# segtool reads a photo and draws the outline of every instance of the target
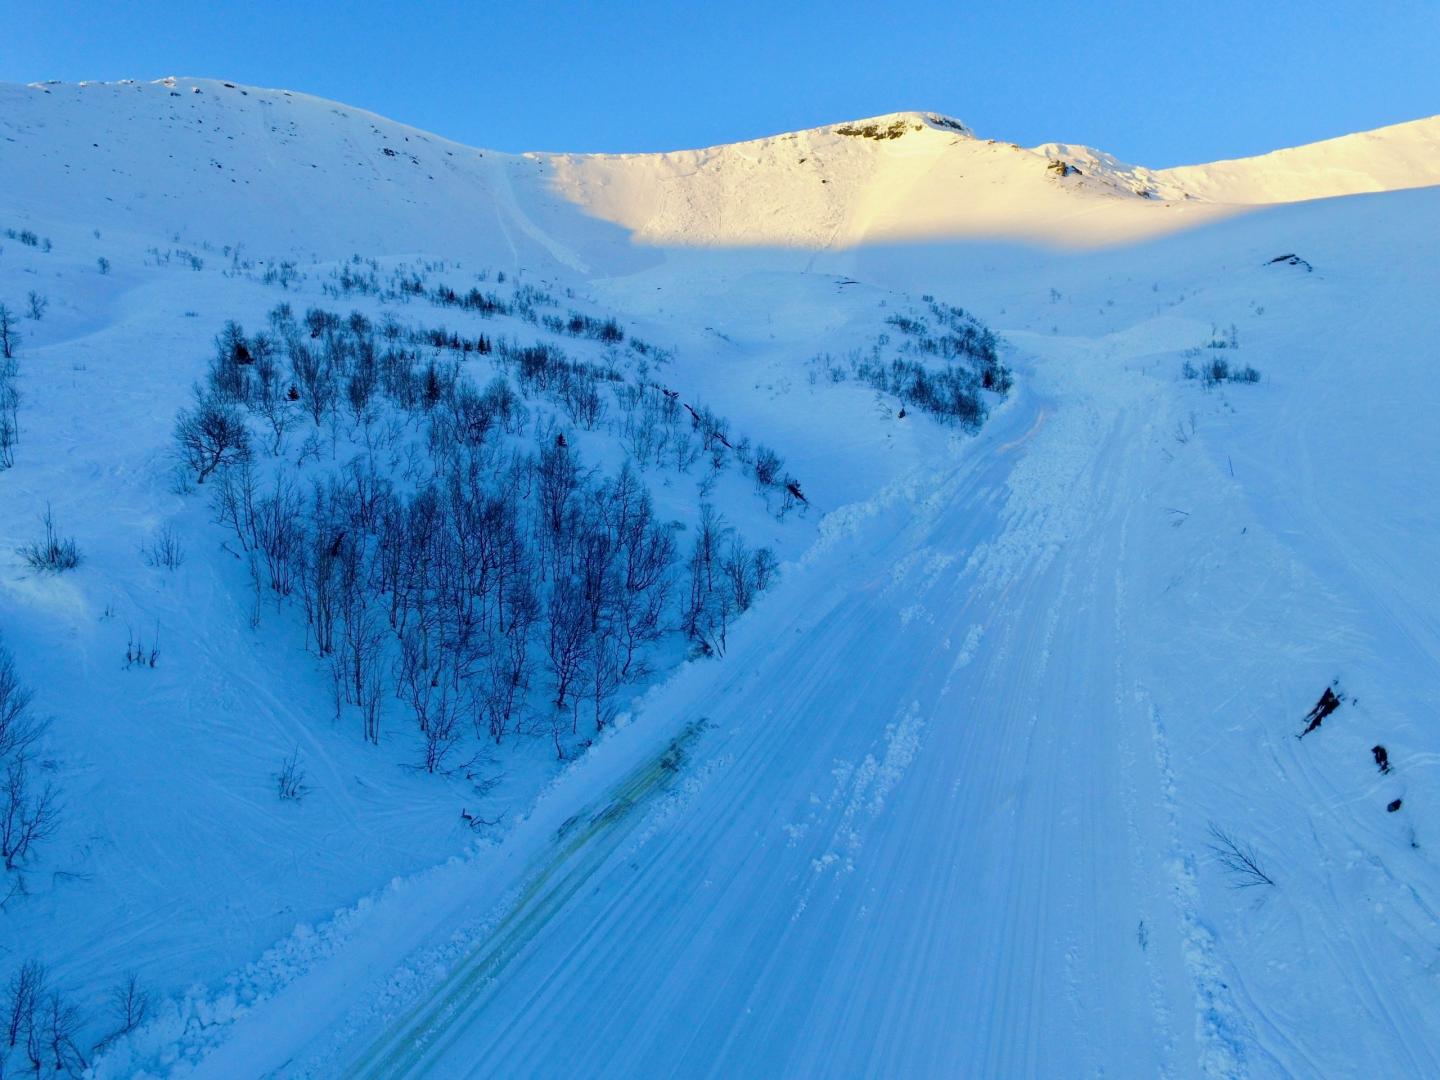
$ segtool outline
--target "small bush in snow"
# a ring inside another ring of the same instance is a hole
[[[290,801],[301,801],[308,790],[305,782],[305,771],[300,767],[298,747],[285,759],[277,776],[277,792],[280,799]]]
[[[18,552],[32,569],[57,573],[77,568],[82,560],[75,539],[58,535],[51,509],[48,505],[42,520],[45,530],[45,538],[41,541],[34,541],[21,547]]]
[[[140,667],[157,668],[160,650],[158,644],[159,630],[157,625],[150,644],[144,643],[143,634],[137,634],[132,631],[128,634],[125,658],[127,668]]]
[[[178,534],[173,527],[167,524],[158,530],[143,550],[146,561],[150,566],[174,570],[182,564],[185,558],[183,548]]]

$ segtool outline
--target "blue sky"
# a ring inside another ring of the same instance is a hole
[[[921,0],[891,5],[832,2],[610,3],[301,2],[0,0],[0,81],[154,78],[169,74],[217,77],[331,97],[472,144],[512,151],[528,149],[638,151],[707,145],[903,109],[935,110],[957,116],[985,135],[1030,144],[1053,140],[1092,144],[1131,161],[1158,167],[1255,153],[1440,112],[1440,0],[1318,0],[1095,2],[944,3]]]

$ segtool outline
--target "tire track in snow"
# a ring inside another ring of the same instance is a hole
[[[688,749],[704,730],[704,722],[692,722],[663,752],[634,770],[598,807],[585,810],[563,824],[552,851],[503,918],[421,1003],[416,1004],[353,1064],[347,1074],[356,1077],[394,1077],[406,1075],[432,1044],[440,1053],[453,1039],[452,1029],[484,989],[544,925],[582,887],[644,816],[635,812],[672,787]]]

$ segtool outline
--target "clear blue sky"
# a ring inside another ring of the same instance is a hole
[[[217,77],[331,97],[470,144],[501,149],[641,151],[707,145],[903,109],[935,110],[959,117],[983,134],[1029,144],[1052,140],[1087,143],[1141,164],[1161,166],[1250,154],[1440,112],[1440,0],[1233,0],[944,3],[930,0],[877,4],[773,1],[542,3],[525,0],[305,2],[0,0],[0,81],[155,78],[170,74]]]

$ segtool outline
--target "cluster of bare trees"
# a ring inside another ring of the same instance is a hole
[[[967,361],[979,371],[986,389],[1004,390],[1008,388],[1009,372],[999,358],[999,340],[992,330],[962,308],[938,302],[931,296],[925,296],[929,320],[896,314],[887,319],[887,324],[893,326],[910,339],[907,347],[918,353],[953,360]]]
[[[33,749],[47,727],[31,710],[31,694],[21,681],[12,656],[0,642],[0,768],[3,772],[0,789],[0,861],[3,865],[5,878],[0,895],[0,911],[13,899],[25,894],[24,870],[37,858],[39,848],[57,826],[58,806],[56,793],[52,785],[37,778]]]
[[[694,547],[688,562],[688,592],[683,610],[684,630],[705,652],[724,655],[729,626],[734,617],[748,609],[756,596],[771,584],[777,569],[776,559],[768,548],[750,549],[708,502],[702,506]]]
[[[928,313],[893,314],[885,322],[900,334],[899,343],[892,343],[888,333],[879,336],[868,356],[855,353],[848,357],[848,372],[829,357],[817,358],[833,381],[843,381],[850,373],[878,390],[899,397],[903,407],[916,408],[972,431],[978,429],[989,415],[985,392],[1003,396],[1013,385],[1013,373],[1000,359],[1000,342],[993,332],[961,308],[942,304],[927,296]],[[930,357],[943,361],[942,366],[933,366]]]
[[[16,445],[19,437],[18,412],[20,393],[15,383],[18,372],[16,354],[22,342],[22,336],[18,327],[19,315],[6,304],[0,302],[0,471],[14,465]],[[27,317],[34,322],[42,321],[49,306],[49,299],[34,290],[27,292]]]
[[[543,288],[515,282],[508,299],[491,290],[483,291],[479,288],[460,289],[445,283],[430,287],[425,276],[429,271],[446,269],[444,262],[422,263],[420,271],[404,266],[395,269],[383,284],[376,260],[363,260],[357,255],[331,275],[331,282],[324,287],[327,294],[338,299],[352,294],[369,295],[390,301],[426,300],[439,307],[454,308],[486,318],[504,316],[515,317],[560,335],[590,339],[612,347],[627,341],[627,332],[613,317],[597,318],[572,309],[563,315],[542,310],[560,307],[558,300]],[[638,356],[659,356],[662,352],[643,340],[629,336],[629,348]],[[506,284],[505,272],[496,272],[496,284]],[[487,282],[491,275],[483,270],[477,276],[478,281]]]
[[[1182,363],[1182,376],[1187,379],[1197,379],[1208,389],[1212,388],[1227,382],[1242,383],[1258,383],[1261,378],[1260,372],[1251,365],[1232,365],[1225,357],[1211,356],[1203,361],[1198,369],[1188,357]],[[1190,351],[1198,356],[1200,350],[1195,349]]]
[[[135,974],[130,974],[110,992],[110,1007],[104,1035],[94,1042],[81,1036],[87,1022],[79,1007],[51,982],[46,966],[33,958],[16,967],[6,984],[0,1021],[0,1076],[7,1075],[11,1065],[34,1075],[79,1076],[86,1074],[93,1057],[138,1028],[150,1017],[151,999]]]
[[[477,356],[489,357],[511,376],[522,397],[540,397],[561,407],[570,421],[586,432],[604,428],[626,441],[638,466],[688,470],[702,459],[716,475],[733,459],[749,469],[748,440],[730,441],[727,423],[702,407],[683,406],[676,393],[651,380],[650,372],[670,360],[670,354],[626,332],[613,318],[599,318],[570,310],[568,315],[546,314],[544,308],[560,308],[555,297],[534,285],[514,283],[509,298],[474,287],[465,292],[445,284],[430,287],[422,274],[445,266],[426,262],[417,270],[398,269],[382,284],[377,262],[356,256],[333,276],[328,290],[337,297],[355,292],[392,301],[420,300],[488,318],[511,317],[566,336],[592,340],[606,347],[601,363],[576,360],[552,343],[519,344],[504,338],[462,334],[442,326],[404,327],[388,316],[377,327],[357,311],[347,317],[311,307],[299,321],[288,303],[278,306],[270,315],[271,332],[246,341],[238,326],[229,323],[219,342],[210,380],[233,405],[248,400],[266,421],[268,445],[274,453],[297,419],[307,417],[319,427],[346,417],[359,425],[376,416],[378,401],[387,398],[405,410],[428,410],[446,397],[462,362]],[[779,458],[760,459],[754,474],[760,491],[777,493],[780,514],[807,503],[796,478],[779,472]],[[203,414],[223,437],[204,441],[215,450],[233,428],[213,409]],[[638,368],[633,379],[620,370],[627,360]],[[207,458],[203,449],[196,456],[195,476]]]
[[[441,770],[467,730],[498,742],[525,727],[538,674],[545,675],[546,721],[560,753],[563,729],[577,735],[582,705],[597,730],[604,727],[617,690],[647,673],[647,651],[676,621],[669,608],[676,556],[671,526],[656,519],[648,490],[628,463],[612,478],[598,477],[560,435],[531,454],[515,448],[447,444],[435,476],[412,492],[400,492],[368,456],[304,490],[282,470],[266,482],[251,463],[222,472],[215,505],[249,556],[258,584],[278,597],[297,596],[304,609],[311,648],[330,663],[337,708],[355,707],[366,739],[378,743],[384,703],[393,696],[409,708],[422,738],[424,768]]]
[[[49,985],[47,970],[37,961],[31,960],[24,963],[12,976],[8,985],[3,1020],[5,1025],[4,1062],[16,1058],[37,1077],[48,1071],[58,1075],[77,1075],[89,1067],[77,1044],[80,1015],[77,1007]]]
[[[214,507],[250,562],[256,592],[297,599],[305,614],[310,647],[330,665],[337,711],[357,714],[365,740],[378,743],[388,702],[399,700],[420,732],[423,768],[443,771],[468,734],[499,743],[515,733],[544,731],[563,757],[567,739],[606,727],[622,688],[649,674],[652,648],[668,631],[687,634],[701,652],[723,653],[728,625],[774,577],[776,561],[768,549],[751,550],[707,505],[686,572],[677,549],[676,526],[656,517],[643,467],[687,468],[704,452],[718,471],[732,454],[766,487],[794,482],[773,450],[731,447],[725,422],[654,385],[623,380],[615,370],[573,360],[551,347],[495,343],[491,360],[499,372],[483,388],[452,363],[412,347],[418,332],[313,310],[298,321],[284,304],[271,315],[272,333],[248,337],[232,322],[219,334],[207,384],[176,424],[180,455],[200,483],[214,477]],[[361,450],[343,467],[303,484],[289,466],[264,467],[252,446],[251,426],[264,429],[266,450],[281,453],[288,432],[307,421],[318,432],[346,425]],[[584,429],[599,420],[585,395],[603,387],[623,414],[629,458],[611,475],[587,466],[556,420],[556,410]],[[692,448],[663,460],[657,451],[678,441]]]
[[[871,386],[899,398],[904,406],[920,409],[971,431],[979,429],[989,413],[980,393],[982,388],[978,379],[967,369],[957,366],[934,369],[909,358],[893,357],[888,362],[868,360],[860,362],[855,370],[857,375]]]

